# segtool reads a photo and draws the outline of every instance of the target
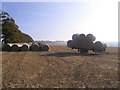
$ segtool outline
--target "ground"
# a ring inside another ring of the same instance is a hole
[[[107,48],[107,53],[102,53],[102,54],[90,52],[89,54],[80,54],[77,50],[73,50],[65,46],[60,45],[62,46],[56,45],[58,46],[53,45],[55,46],[50,46],[50,51],[34,52],[30,51],[24,52],[1,52],[2,54],[2,78],[3,88],[52,88],[106,88],[114,88],[118,87],[118,49],[115,47],[111,47]]]

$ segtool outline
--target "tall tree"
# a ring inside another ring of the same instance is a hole
[[[15,24],[15,20],[11,17],[10,16],[8,13],[4,12],[3,11],[0,15],[1,19],[0,21],[2,21],[2,36],[1,34],[2,38],[2,42],[7,43],[19,43],[28,42],[24,34],[20,31],[18,26]],[[31,37],[32,40],[30,41],[34,41],[33,40]],[[30,37],[29,34],[28,36]]]
[[[27,42],[34,42],[34,41],[28,34],[22,33],[24,35],[25,41],[25,42],[29,43]]]

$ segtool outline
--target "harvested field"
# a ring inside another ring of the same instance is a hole
[[[3,88],[52,88],[113,88],[118,87],[118,52],[116,47],[111,47],[107,48],[107,53],[97,54],[93,53],[89,54],[79,54],[77,50],[73,50],[69,48],[66,46],[50,46],[50,51],[46,51],[40,52],[38,51],[34,52],[30,51],[24,52],[2,52],[2,70]]]

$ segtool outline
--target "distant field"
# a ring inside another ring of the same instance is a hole
[[[79,53],[77,50],[73,50],[63,45],[60,46],[56,45],[57,46],[54,45],[50,46],[50,51],[46,52],[30,52],[32,51],[24,52],[2,52],[2,65],[3,77],[2,75],[3,83],[3,88],[9,88],[7,87],[14,88],[57,88],[55,87],[62,88],[86,88],[84,87],[93,88],[103,88],[107,87],[112,88],[118,87],[118,49],[115,47],[111,47],[107,48],[108,55],[107,53],[97,54],[93,53],[84,55]]]

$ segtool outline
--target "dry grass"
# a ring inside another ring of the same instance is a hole
[[[6,88],[10,87],[11,88],[56,88],[54,87],[63,88],[86,88],[84,87],[93,88],[103,88],[107,87],[112,88],[118,87],[118,55],[117,48],[107,48],[107,52],[110,54],[102,53],[104,54],[97,54],[93,53],[89,54],[80,54],[76,51],[78,50],[73,50],[69,48],[66,46],[50,46],[50,51],[46,52],[47,51],[41,52],[34,52],[30,51],[26,52],[2,52],[3,78],[3,87]]]

